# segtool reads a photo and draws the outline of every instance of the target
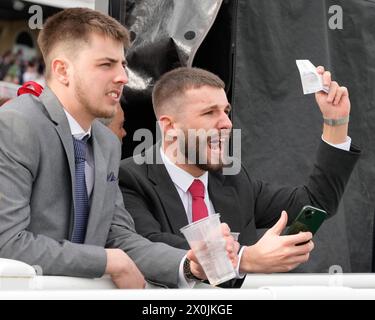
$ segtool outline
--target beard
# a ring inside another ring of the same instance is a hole
[[[195,136],[194,139],[190,138],[187,132],[184,132],[184,139],[179,140],[179,150],[189,164],[193,164],[202,170],[210,172],[216,172],[222,170],[226,165],[223,160],[223,153],[222,151],[226,146],[219,144],[220,152],[215,154],[212,150],[210,146],[211,137],[205,137]]]
[[[115,113],[115,105],[112,110],[109,109],[100,104],[96,98],[96,102],[92,97],[90,97],[91,90],[85,89],[84,82],[76,73],[75,78],[75,96],[77,100],[84,110],[88,111],[94,118],[112,118]]]

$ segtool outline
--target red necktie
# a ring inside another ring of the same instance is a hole
[[[188,190],[190,193],[192,197],[192,221],[194,222],[199,220],[208,216],[208,212],[207,207],[204,201],[204,197],[205,189],[204,185],[200,180],[196,179],[195,179],[191,185]]]

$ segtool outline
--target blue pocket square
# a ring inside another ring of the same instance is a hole
[[[111,172],[107,175],[107,180],[108,182],[117,181],[117,179],[114,174],[115,173]]]

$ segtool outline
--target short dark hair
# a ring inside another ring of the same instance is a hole
[[[164,110],[165,102],[168,100],[183,94],[186,90],[199,88],[203,86],[208,86],[221,89],[225,88],[224,82],[216,75],[206,70],[198,68],[188,67],[181,67],[172,70],[164,74],[156,83],[153,89],[152,97],[152,101],[155,114],[157,116]]]
[[[75,43],[78,41],[83,41],[88,42],[90,35],[94,32],[101,34],[123,43],[126,50],[130,45],[130,39],[128,31],[123,25],[113,18],[98,11],[87,8],[68,8],[48,18],[38,36],[38,44],[44,59],[46,63],[47,73],[49,72],[49,61],[48,57],[53,48],[60,43]]]

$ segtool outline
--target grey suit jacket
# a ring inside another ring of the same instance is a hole
[[[179,264],[186,251],[170,247],[164,244],[151,242],[135,233],[133,220],[124,207],[121,193],[118,186],[117,176],[120,158],[120,145],[118,139],[103,125],[95,120],[92,126],[92,142],[95,165],[95,181],[91,201],[91,208],[84,245],[69,242],[72,232],[74,213],[74,155],[71,131],[62,106],[52,91],[47,87],[39,98],[31,95],[22,95],[0,109],[0,257],[20,260],[32,265],[39,265],[45,275],[59,275],[89,277],[98,277],[104,274],[106,263],[105,247],[121,248],[132,258],[148,280],[173,287],[177,286]]]

